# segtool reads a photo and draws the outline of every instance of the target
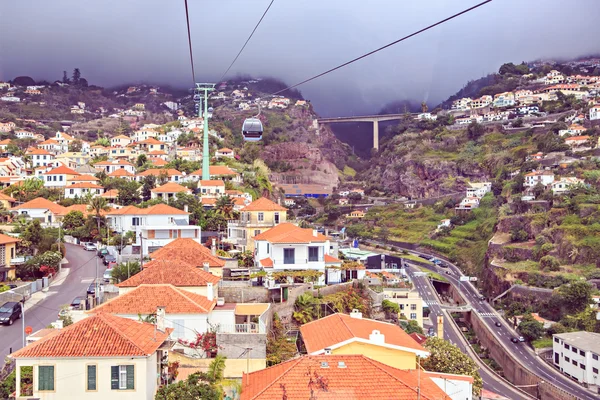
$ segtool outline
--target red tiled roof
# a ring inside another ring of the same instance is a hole
[[[305,324],[300,327],[300,331],[308,353],[320,352],[329,347],[330,348],[343,342],[353,339],[358,339],[369,340],[369,336],[375,330],[379,331],[384,336],[385,344],[404,348],[411,352],[425,352],[426,350],[412,339],[408,334],[397,325],[369,319],[355,318],[345,314],[336,313],[312,322]]]
[[[90,311],[90,313],[106,313],[128,315],[142,314],[143,315],[155,313],[158,306],[164,306],[166,314],[208,314],[216,305],[216,300],[209,301],[207,297],[190,292],[176,287],[171,284],[143,284],[128,292],[112,299]]]
[[[168,337],[172,329],[168,329],[164,332],[158,331],[154,325],[105,313],[101,313],[84,319],[63,329],[56,334],[45,337],[11,354],[11,358],[52,358],[123,357],[148,356],[154,353]]]
[[[325,236],[319,233],[314,234],[313,229],[304,229],[290,223],[282,223],[254,237],[255,241],[265,240],[274,243],[300,243],[323,242],[327,240]],[[247,212],[247,208],[243,210]]]
[[[101,195],[101,197],[108,198],[117,198],[118,196],[118,189],[112,189],[108,191],[107,191]]]
[[[152,137],[149,138],[140,142],[137,143],[141,144],[152,144],[157,145],[164,144],[164,143]]]
[[[150,254],[150,258],[157,260],[169,260],[175,262],[182,261],[195,266],[202,267],[204,262],[208,262],[210,267],[223,267],[226,262],[215,256],[213,256],[210,250],[201,244],[190,238],[178,238],[168,244],[160,249]]]
[[[415,332],[414,332],[409,335],[409,336],[419,344],[423,345],[427,338],[426,336]]]
[[[87,182],[78,182],[80,183],[76,183],[69,185],[65,186],[65,189],[74,188],[88,188],[99,189],[103,189],[103,186],[98,185],[93,183]]]
[[[341,263],[341,260],[328,254],[326,254],[325,253],[324,258],[325,263]]]
[[[221,180],[200,180],[199,182],[199,186],[223,186],[225,185],[223,181]]]
[[[69,182],[94,182],[99,181],[99,179],[92,175],[84,174],[83,175],[77,176],[75,176],[69,179]]]
[[[62,206],[44,198],[39,197],[30,201],[14,207],[10,210],[29,209],[45,209],[49,210],[53,213],[56,214],[60,213],[66,209]]]
[[[286,211],[288,209],[264,197],[261,197],[251,203],[246,207],[244,211]]]
[[[142,271],[117,285],[119,287],[135,287],[144,284],[161,284],[159,283],[169,284],[178,287],[184,287],[207,286],[207,283],[211,283],[216,284],[220,281],[219,277],[203,270],[203,269],[182,261],[175,262],[160,260],[154,260],[145,263]]]
[[[0,200],[4,200],[10,202],[15,202],[17,201],[13,198],[5,194],[0,192]]]
[[[414,400],[444,400],[451,399],[428,376],[415,370],[400,370],[371,359],[362,355],[321,355],[319,356],[304,356],[261,370],[243,376],[241,400],[304,400],[312,398],[323,400],[353,399],[370,400],[391,399]],[[325,362],[328,367],[322,367]],[[420,387],[420,394],[416,389]]]
[[[189,213],[170,206],[165,204],[159,204],[146,208],[139,208],[135,206],[126,206],[119,209],[113,210],[108,214],[113,215],[188,215]]]
[[[80,175],[80,174],[72,169],[67,167],[63,165],[60,166],[55,168],[45,173],[42,175],[59,174],[76,175]]]
[[[107,176],[114,177],[132,177],[135,175],[125,169],[115,169],[115,170],[107,175]]]
[[[273,266],[273,260],[270,258],[265,258],[261,260],[260,259],[260,263],[263,267],[268,268],[272,268]]]
[[[190,189],[179,184],[174,182],[169,182],[161,186],[155,188],[151,190],[151,192],[156,193],[175,193],[184,192],[191,193]]]
[[[153,165],[158,166],[163,166],[168,164],[168,162],[160,158],[152,158],[153,157],[149,158],[149,160]]]
[[[43,149],[37,148],[31,148],[26,151],[27,156],[28,155],[50,155],[52,154]]]
[[[565,139],[565,141],[574,141],[585,140],[589,140],[590,138],[590,136],[585,135],[583,136],[576,136],[570,137]]]
[[[4,234],[0,234],[0,244],[3,244],[16,243],[20,241],[21,240]]]

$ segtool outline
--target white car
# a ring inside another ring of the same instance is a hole
[[[107,269],[103,274],[103,278],[105,282],[110,282],[112,278],[112,267],[111,269]]]
[[[94,243],[90,242],[85,242],[83,246],[86,251],[96,251],[97,249],[96,245]]]

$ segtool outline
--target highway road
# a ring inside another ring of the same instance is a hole
[[[430,317],[437,333],[437,319],[435,316],[443,314],[441,305],[433,287],[428,281],[428,279],[425,275],[417,274],[420,270],[416,267],[409,264],[409,268],[407,268],[407,272],[424,302],[427,304],[430,311]],[[510,399],[516,399],[524,397],[518,390],[485,368],[480,367],[479,372],[482,378],[484,390],[485,389]],[[444,339],[456,345],[466,354],[468,354],[467,346],[461,339],[462,333],[456,329],[452,322],[445,319],[443,328],[444,334]]]
[[[554,369],[536,355],[532,349],[524,343],[512,343],[510,339],[519,335],[505,319],[485,300],[480,300],[481,295],[471,282],[462,282],[458,279],[462,274],[459,268],[445,259],[444,262],[449,268],[431,267],[432,270],[441,274],[448,279],[450,283],[458,289],[474,311],[479,314],[490,330],[498,337],[505,348],[515,356],[525,368],[534,373],[544,380],[581,399],[588,400],[597,400],[599,396],[581,386]],[[428,255],[412,250],[410,252],[416,255]],[[501,323],[500,327],[494,326],[497,321]],[[445,274],[449,270],[451,274]]]
[[[87,288],[94,278],[96,271],[95,252],[85,251],[81,246],[66,244],[68,264],[64,265],[60,273],[51,285],[43,300],[29,308],[26,302],[25,315],[25,325],[32,327],[34,332],[47,326],[58,319],[58,313],[62,306],[70,303],[75,297],[86,295]],[[2,345],[0,349],[0,360],[9,354],[11,347],[13,352],[22,347],[22,322],[18,320],[11,326],[0,326],[0,336],[2,340]],[[106,268],[99,259],[98,266],[98,273],[100,278]]]

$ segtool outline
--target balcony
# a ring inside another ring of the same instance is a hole
[[[266,327],[264,323],[260,322],[260,323],[233,324],[222,324],[218,325],[217,329],[217,333],[225,333],[262,334],[266,334]]]
[[[272,227],[276,225],[277,224],[273,221],[250,221],[232,220],[228,220],[228,227],[231,228],[237,228],[235,227],[241,228],[254,227],[258,228],[265,227]]]

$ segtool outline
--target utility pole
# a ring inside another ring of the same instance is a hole
[[[203,122],[204,133],[203,138],[202,180],[210,180],[210,173],[209,169],[210,163],[209,141],[208,136],[208,92],[213,91],[215,84],[209,83],[196,83],[195,94],[202,96],[204,101]],[[198,116],[200,116],[201,110],[199,107],[198,112]]]

